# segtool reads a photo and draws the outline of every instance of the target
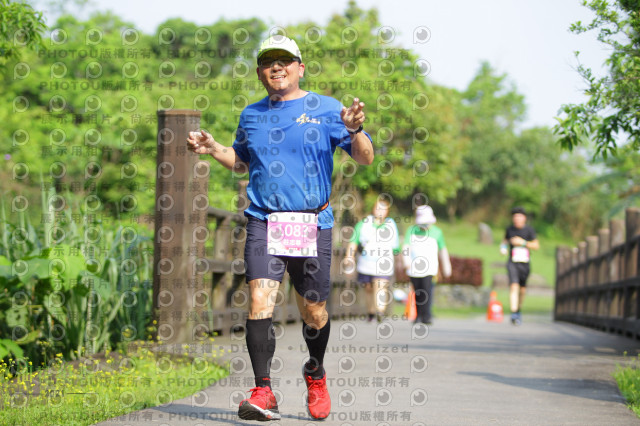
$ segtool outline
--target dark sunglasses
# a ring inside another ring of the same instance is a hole
[[[275,62],[285,67],[290,65],[294,62],[301,62],[297,57],[276,57],[274,58],[270,57],[265,58],[260,58],[258,61],[258,65],[263,68],[268,68],[272,67]]]

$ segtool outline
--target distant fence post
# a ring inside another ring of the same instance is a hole
[[[585,241],[578,242],[578,286],[580,290],[578,301],[578,312],[583,314],[586,313],[586,280],[587,252],[586,247],[587,245]]]
[[[585,306],[585,312],[590,315],[596,315],[597,311],[599,299],[599,294],[590,290],[591,287],[595,286],[598,282],[598,269],[599,265],[598,254],[598,236],[587,236],[586,241],[586,249],[587,263],[585,268],[586,272]]]
[[[625,225],[626,233],[625,240],[629,246],[625,254],[625,278],[635,277],[638,273],[638,244],[633,244],[632,241],[635,237],[640,236],[640,208],[628,208],[626,211],[626,216]]]
[[[598,230],[598,254],[599,258],[598,277],[598,284],[606,284],[608,281],[610,259],[609,252],[611,248],[610,243],[610,230],[606,228]],[[598,300],[597,315],[605,317],[609,315],[612,298],[612,292],[608,289]]]
[[[638,305],[640,301],[638,300],[639,290],[638,280],[633,281],[633,278],[638,277],[639,248],[640,244],[637,239],[640,235],[640,208],[627,208],[625,214],[625,224],[626,234],[625,238],[626,244],[624,266],[625,290],[625,302],[624,317],[633,320],[638,320],[638,314],[639,312]]]
[[[571,267],[571,249],[567,246],[561,245],[556,248],[556,293],[563,293],[571,288],[570,277],[568,277],[566,273]],[[556,320],[567,310],[565,305],[557,296],[554,301],[554,320]]]
[[[610,220],[610,245],[611,249],[624,243],[625,239],[625,225],[624,220],[618,219]],[[612,258],[610,262],[610,266],[609,281],[613,282],[622,278],[621,271],[621,259],[620,252],[618,250],[612,254]]]
[[[616,282],[622,279],[622,267],[621,269],[622,252],[621,248],[625,240],[625,227],[624,220],[618,219],[610,220],[610,244],[612,251],[610,256],[609,267],[609,282]],[[613,318],[622,318],[622,290],[618,289],[613,291],[611,300],[609,316]],[[615,248],[619,249],[613,250]]]
[[[157,322],[157,339],[167,344],[191,342],[201,334],[206,334],[207,328],[201,314],[206,309],[208,298],[203,286],[203,276],[198,270],[205,266],[200,264],[199,258],[204,257],[204,241],[198,225],[206,221],[208,168],[199,161],[199,156],[187,150],[186,141],[189,132],[200,129],[200,110],[158,110],[157,114],[158,120],[155,228],[154,245],[153,298],[154,316]]]

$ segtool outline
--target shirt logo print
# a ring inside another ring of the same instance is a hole
[[[305,113],[304,112],[301,116],[296,119],[296,123],[297,122],[299,126],[306,123],[321,124],[319,120],[311,117],[309,116]]]

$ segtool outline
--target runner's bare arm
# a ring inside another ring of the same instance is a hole
[[[347,247],[345,254],[345,259],[347,258],[351,258],[351,259],[355,258],[357,252],[357,248],[358,244],[355,242],[350,242]]]
[[[507,255],[508,253],[508,246],[509,242],[506,238],[504,239],[503,239],[500,245],[500,253],[503,255]]]
[[[362,131],[351,135],[351,157],[358,163],[364,165],[368,165],[372,164],[374,157],[373,147],[371,141]],[[365,120],[364,107],[366,105],[357,98],[354,98],[353,104],[349,108],[343,107],[341,113],[341,117],[348,130],[353,131],[357,130],[361,126],[362,126]]]
[[[248,164],[242,161],[238,156],[233,148],[224,146],[216,141],[213,136],[201,129],[199,132],[189,132],[189,136],[187,140],[188,149],[198,154],[209,154],[227,169],[240,173],[248,172]]]
[[[535,239],[531,241],[527,241],[524,239],[518,236],[514,236],[508,241],[514,246],[523,246],[533,250],[538,250],[539,248],[539,240]]]
[[[452,274],[452,268],[450,258],[450,256],[447,249],[443,248],[439,250],[438,254],[442,267],[442,275],[446,278],[450,277]]]
[[[367,165],[371,165],[373,162],[374,156],[372,144],[368,137],[361,132],[357,134],[352,136],[352,157],[358,164]]]

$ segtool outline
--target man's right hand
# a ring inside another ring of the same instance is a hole
[[[500,251],[501,255],[507,255],[508,253],[508,246],[506,242],[504,241],[503,241],[500,246]]]
[[[212,136],[208,133],[203,130],[193,132],[189,132],[189,136],[187,140],[187,146],[189,150],[195,153],[203,155],[208,154],[213,155],[216,150],[216,142]]]

